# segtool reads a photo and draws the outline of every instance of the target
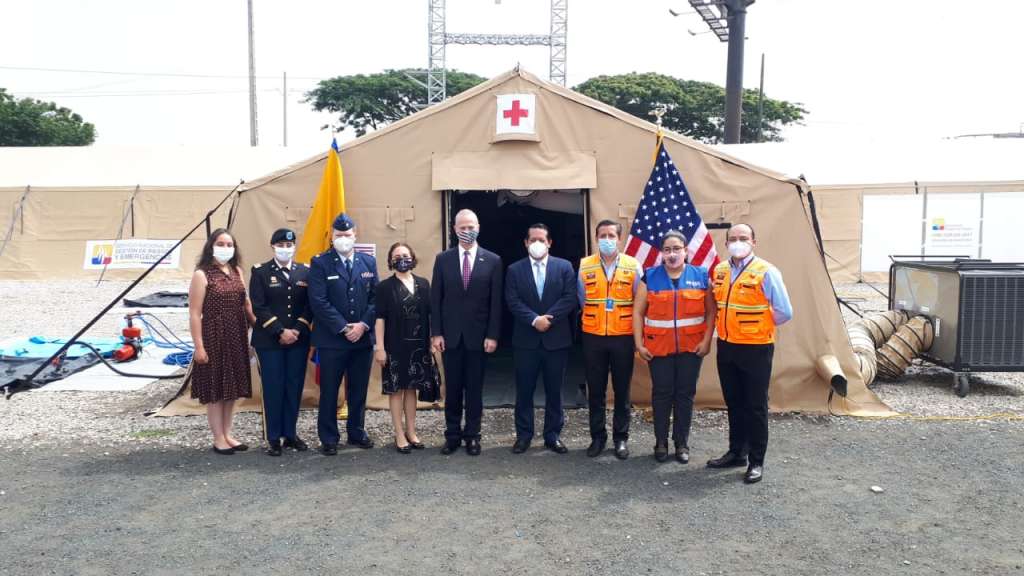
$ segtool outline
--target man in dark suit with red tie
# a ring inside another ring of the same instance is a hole
[[[445,444],[441,451],[445,455],[452,454],[465,441],[467,455],[480,455],[483,380],[485,372],[486,355],[495,352],[500,331],[502,287],[502,261],[498,255],[479,246],[476,241],[479,231],[478,217],[470,210],[461,210],[456,214],[454,230],[459,240],[458,245],[439,254],[435,259],[431,287],[431,342],[433,348],[443,353],[445,372]]]
[[[529,256],[514,263],[508,269],[505,286],[506,299],[514,320],[513,338],[516,390],[515,420],[516,438],[512,451],[519,455],[529,448],[534,432],[534,406],[533,399],[538,377],[542,375],[546,399],[543,435],[545,447],[561,455],[568,451],[560,439],[564,418],[561,396],[572,339],[570,320],[577,306],[576,275],[571,264],[567,260],[549,255],[548,251],[551,245],[550,232],[546,225],[539,223],[529,227],[525,241]]]

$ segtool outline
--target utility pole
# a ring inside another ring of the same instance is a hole
[[[283,100],[283,146],[287,148],[287,107],[288,109],[287,75],[286,70],[283,74],[282,96]]]
[[[764,84],[765,56],[762,52],[761,58],[760,79],[759,88],[757,124],[757,142],[762,142],[763,116]]]
[[[257,122],[257,112],[255,78],[254,41],[253,10],[253,0],[247,0],[248,8],[248,53],[249,75],[249,104],[250,126],[250,145],[254,147],[258,145]]]
[[[752,4],[754,0],[726,0],[728,31],[728,56],[726,90],[725,131],[725,144],[740,143],[742,107],[743,62],[745,34],[745,21],[747,5]]]

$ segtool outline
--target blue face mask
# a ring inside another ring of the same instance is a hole
[[[604,255],[609,256],[616,253],[617,249],[617,243],[614,239],[603,238],[598,240],[598,246],[600,253]]]

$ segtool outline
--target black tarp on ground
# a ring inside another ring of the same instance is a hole
[[[43,358],[21,358],[1,357],[0,362],[0,387],[12,386],[17,387],[19,381],[26,379],[35,370],[49,359]],[[89,353],[79,357],[67,359],[58,366],[49,365],[33,380],[38,386],[62,379],[96,364],[100,361],[94,353]]]
[[[126,298],[122,301],[125,307],[141,308],[150,307],[188,307],[188,296],[187,292],[179,292],[161,291],[134,299],[130,299]]]

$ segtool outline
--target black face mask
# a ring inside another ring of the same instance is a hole
[[[411,270],[415,267],[414,261],[410,258],[401,258],[393,261],[393,268],[399,272],[405,273]]]

